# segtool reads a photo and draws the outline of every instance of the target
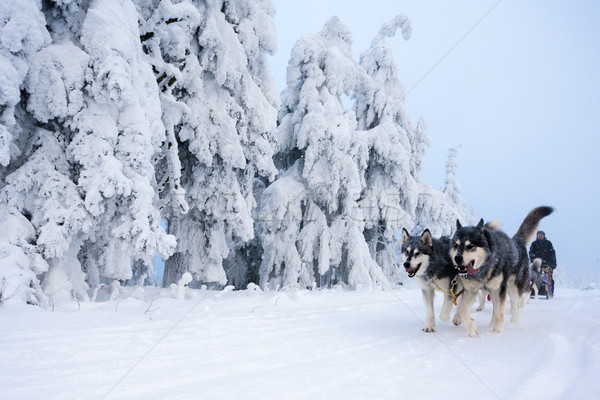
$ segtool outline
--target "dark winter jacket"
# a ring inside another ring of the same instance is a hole
[[[531,262],[536,258],[542,258],[542,265],[547,265],[554,269],[556,268],[556,258],[555,251],[551,242],[545,238],[541,240],[536,240],[530,245],[529,255]]]

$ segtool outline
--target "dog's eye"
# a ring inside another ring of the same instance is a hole
[[[470,251],[474,249],[476,247],[471,244],[470,244],[465,247],[466,249],[466,250]]]
[[[454,243],[453,246],[454,249],[458,249],[459,245],[456,243]]]

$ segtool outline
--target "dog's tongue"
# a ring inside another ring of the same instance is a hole
[[[474,274],[478,272],[478,270],[475,270],[473,266],[474,264],[473,260],[472,263],[471,261],[467,266],[467,273],[470,274]]]

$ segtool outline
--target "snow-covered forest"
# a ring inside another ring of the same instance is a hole
[[[191,287],[223,288],[228,285],[244,290],[250,283],[266,290],[344,286],[352,288],[376,286],[405,279],[398,267],[398,231],[403,227],[416,232],[428,227],[434,235],[448,234],[457,218],[467,223],[472,219],[456,181],[457,149],[449,150],[444,188],[435,189],[419,179],[428,142],[425,121],[411,122],[404,108],[404,90],[388,40],[410,40],[412,28],[409,19],[401,15],[383,23],[372,43],[357,56],[352,54],[352,34],[339,18],[332,17],[320,31],[297,39],[287,66],[287,86],[278,94],[266,58],[278,50],[273,20],[275,9],[269,0],[3,0],[0,6],[0,221],[0,303],[12,300],[48,307],[58,300],[91,301],[102,290],[115,292],[120,286],[169,286],[185,281]],[[157,255],[165,260],[164,278],[159,283],[154,263]]]

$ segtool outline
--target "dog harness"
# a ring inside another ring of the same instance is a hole
[[[457,274],[454,279],[451,281],[451,285],[450,292],[448,292],[441,288],[438,284],[434,282],[435,285],[437,289],[453,297],[453,305],[457,306],[457,298],[462,292],[462,291],[457,294],[454,294],[454,289],[457,283],[458,278]]]

